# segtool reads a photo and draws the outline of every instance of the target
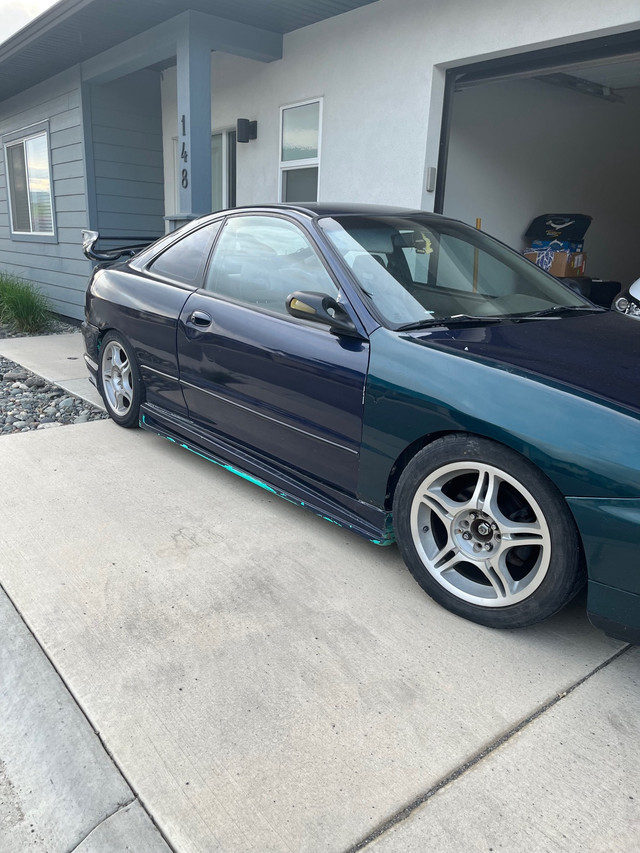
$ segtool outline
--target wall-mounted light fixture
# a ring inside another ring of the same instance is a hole
[[[236,134],[236,141],[239,143],[247,143],[251,140],[257,139],[257,120],[250,121],[252,120],[241,118],[237,119]]]

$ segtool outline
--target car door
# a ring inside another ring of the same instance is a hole
[[[280,216],[249,214],[230,217],[217,241],[202,289],[191,294],[184,305],[178,328],[178,353],[181,382],[191,419],[230,442],[265,457],[267,462],[313,477],[350,494],[355,493],[362,425],[363,398],[369,355],[368,341],[331,334],[327,326],[291,317],[286,310],[286,296],[295,291],[316,291],[340,298],[339,289],[306,232],[297,224]]]

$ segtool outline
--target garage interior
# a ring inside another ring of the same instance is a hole
[[[593,218],[584,240],[587,277],[619,282],[624,288],[640,277],[640,156],[640,49],[629,50],[629,37],[613,56],[614,41],[596,45],[590,58],[577,62],[557,49],[539,64],[526,55],[506,68],[490,62],[468,69],[459,69],[451,76],[440,170],[443,176],[435,206],[444,213],[474,225],[480,217],[482,229],[521,252],[529,243],[523,236],[533,218],[545,214],[587,214]]]

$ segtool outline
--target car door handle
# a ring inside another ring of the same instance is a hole
[[[192,312],[189,318],[189,322],[194,325],[201,328],[211,325],[212,321],[212,317],[208,313],[201,311],[196,310]]]

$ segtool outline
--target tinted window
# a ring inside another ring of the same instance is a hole
[[[297,226],[283,219],[265,216],[238,216],[229,219],[217,243],[205,284],[206,289],[242,303],[286,314],[286,298],[295,291],[315,291],[325,293],[337,298],[338,291],[307,237]]]
[[[149,267],[154,274],[166,277],[192,285],[199,286],[212,242],[221,225],[218,221],[190,233],[164,251]]]

